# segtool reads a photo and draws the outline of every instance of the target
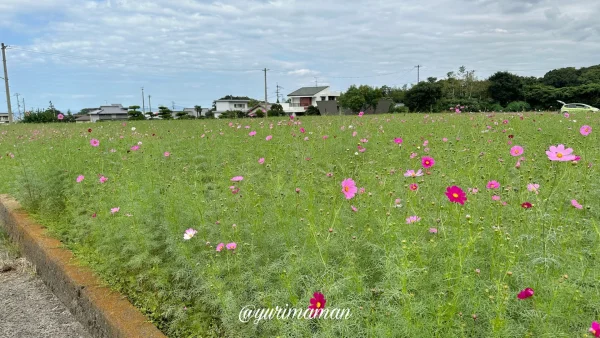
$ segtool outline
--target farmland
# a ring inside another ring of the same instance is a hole
[[[584,337],[592,322],[600,319],[599,253],[600,203],[600,115],[590,113],[565,116],[550,112],[518,114],[412,114],[224,120],[110,122],[90,124],[3,125],[0,137],[2,191],[16,196],[26,209],[110,285],[123,293],[169,336],[285,337]],[[258,324],[240,322],[238,315],[243,306],[271,307],[287,305],[306,309],[315,292],[324,293],[327,307],[350,308],[353,316],[347,320],[264,320]]]

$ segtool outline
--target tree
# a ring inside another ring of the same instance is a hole
[[[172,112],[170,109],[164,106],[160,106],[159,109],[159,114],[158,112],[159,117],[160,117],[165,120],[169,120],[173,119]]]
[[[524,98],[522,79],[517,75],[507,72],[496,72],[487,80],[490,82],[489,93],[492,98],[503,106],[506,106],[509,102],[518,101]]]
[[[189,119],[193,117],[189,115],[188,112],[182,111],[178,111],[180,112],[176,112],[176,115],[177,119]]]
[[[249,108],[252,108],[257,106],[261,104],[261,102],[257,100],[253,99],[249,99],[250,101],[248,103]]]
[[[572,67],[567,67],[553,70],[546,73],[542,79],[542,83],[558,88],[568,87],[572,86],[576,86],[580,84],[579,77],[579,72],[576,68]]]
[[[358,86],[352,85],[347,91],[340,96],[339,101],[340,106],[351,110],[355,113],[371,108],[375,110],[377,107],[378,102],[380,98],[384,97],[384,91],[388,91],[388,87],[381,89],[376,87],[372,87],[365,85]]]
[[[145,119],[143,113],[138,110],[141,107],[139,106],[133,105],[135,106],[129,106],[128,109],[129,120],[143,120]]]
[[[411,111],[432,111],[437,102],[442,98],[442,88],[439,83],[421,82],[414,86],[409,90],[407,92],[405,96],[405,103]]]
[[[201,117],[202,115],[202,107],[200,105],[196,105],[195,104],[194,109],[196,113],[197,117]]]
[[[267,111],[268,116],[285,116],[285,113],[282,106],[279,104],[273,104],[268,112]]]
[[[312,105],[308,106],[305,112],[306,115],[321,115],[319,109],[316,107]]]

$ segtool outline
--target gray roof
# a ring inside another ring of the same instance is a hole
[[[313,96],[318,93],[330,87],[328,86],[321,86],[317,87],[303,87],[287,95],[290,96],[302,96],[304,97],[309,96]]]
[[[90,121],[90,116],[88,115],[84,115],[82,116],[81,116],[75,119],[77,121]]]
[[[128,114],[128,109],[123,107],[121,104],[114,104],[110,105],[106,105],[100,106],[100,108],[94,111],[89,112],[88,114],[91,115],[103,115],[108,114],[110,115],[115,114],[119,115],[124,114]]]

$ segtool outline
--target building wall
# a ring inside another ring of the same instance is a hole
[[[222,101],[220,102],[216,102],[216,111],[222,112],[230,110],[236,110],[247,111],[248,107],[248,103],[246,102],[236,102]],[[240,105],[237,108],[236,105]]]

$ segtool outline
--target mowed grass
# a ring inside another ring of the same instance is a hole
[[[121,291],[170,337],[585,337],[591,322],[600,319],[600,209],[600,114],[572,114],[569,119],[555,113],[519,114],[423,114],[265,119],[174,121],[148,121],[120,123],[28,125],[3,126],[0,140],[2,180],[1,191],[16,195],[22,204],[113,287]],[[277,320],[243,323],[237,319],[243,306],[306,308],[315,291],[324,293],[328,307],[350,308],[353,316],[347,320]],[[572,148],[582,158],[578,163],[550,161],[544,152],[558,143]],[[403,177],[406,169],[420,170],[422,156],[433,156],[435,163],[422,178]],[[444,193],[453,184],[464,189],[469,200],[463,205],[450,202]],[[340,182],[351,177],[364,192],[347,201]],[[525,148],[519,169],[509,151],[514,144]],[[525,288],[533,288],[535,296],[519,301],[517,294]],[[237,249],[216,251],[218,243],[237,242]],[[187,228],[199,231],[191,240],[182,239]],[[582,124],[595,129],[586,137],[579,133]],[[485,188],[491,179],[500,182],[500,189]],[[528,183],[539,184],[539,195],[527,189]],[[408,216],[420,216],[418,223],[406,224]],[[575,198],[584,207],[579,210],[570,204]],[[90,145],[91,138],[101,141],[97,148]],[[418,183],[418,191],[409,190],[410,183]],[[233,176],[243,176],[242,182],[231,182]],[[529,209],[520,207],[525,201],[534,205]],[[86,177],[80,184],[75,181],[80,174]],[[394,138],[403,138],[401,147]],[[358,152],[358,143],[367,150]],[[101,175],[109,179],[100,184]]]

